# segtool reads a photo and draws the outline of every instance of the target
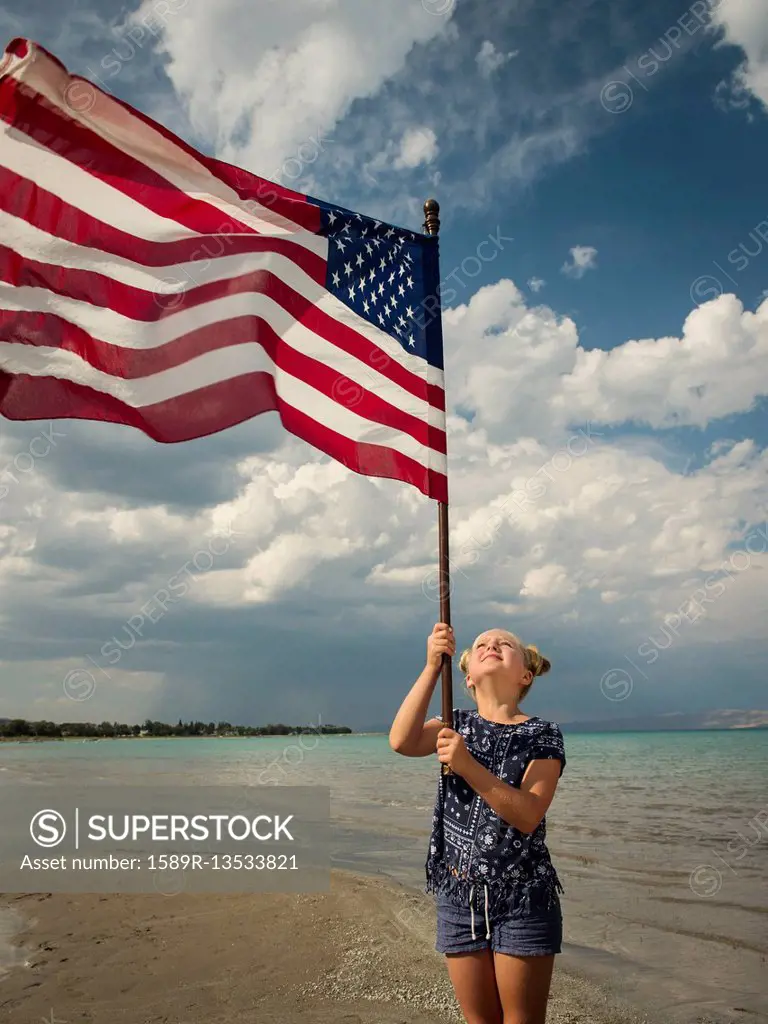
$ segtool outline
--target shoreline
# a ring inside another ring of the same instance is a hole
[[[186,894],[168,897],[150,895],[58,894],[0,895],[0,919],[11,909],[23,924],[12,939],[16,962],[0,974],[0,1008],[9,1019],[57,1018],[91,1024],[158,1024],[179,1019],[188,1024],[231,1024],[232,1020],[277,1024],[335,1024],[346,1016],[360,1024],[403,1024],[405,1007],[409,1024],[461,1021],[442,956],[434,950],[435,911],[431,897],[389,880],[333,867],[329,891],[320,893]],[[582,976],[562,969],[563,953],[556,958],[547,1024],[655,1024]]]
[[[100,742],[146,740],[207,740],[214,739],[255,740],[275,738],[281,738],[286,739],[310,735],[315,736],[320,736],[324,739],[333,737],[342,738],[348,738],[357,736],[380,735],[373,733],[319,733],[315,731],[309,731],[302,733],[279,733],[245,736],[234,735],[206,736],[180,736],[176,735],[162,736],[123,736],[101,737],[70,736],[50,737],[0,737],[0,743],[32,743],[55,742]]]

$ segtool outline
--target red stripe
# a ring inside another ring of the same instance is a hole
[[[308,196],[301,194],[228,163],[207,156],[203,154],[195,153],[196,158],[216,177],[226,183],[238,193],[243,200],[254,199],[288,219],[298,223],[315,233],[319,231],[321,224],[321,211]],[[187,149],[186,145],[161,126],[159,131]]]
[[[288,237],[263,236],[251,233],[237,236],[206,235],[172,241],[149,241],[123,231],[84,212],[5,167],[0,166],[0,209],[53,236],[87,248],[94,248],[148,267],[163,267],[198,261],[204,262],[225,255],[270,251],[278,252],[291,259],[319,284],[324,285],[326,273],[326,260]]]
[[[116,281],[108,276],[89,271],[25,260],[12,250],[0,246],[0,279],[12,285],[44,288],[61,295],[113,310],[133,320],[155,323],[175,313],[230,295],[253,292],[269,296],[312,332],[356,358],[364,365],[379,372],[415,396],[443,411],[445,399],[443,389],[414,374],[373,342],[319,308],[271,272],[259,270],[221,281],[211,281],[182,293],[165,295],[153,293]],[[202,328],[212,339],[212,347],[217,347],[212,328]],[[177,365],[187,357],[180,357],[172,365]]]
[[[289,405],[277,396],[271,376],[266,373],[255,373],[198,390],[174,399],[138,410],[84,386],[55,379],[0,373],[0,414],[11,420],[82,419],[124,424],[140,429],[156,441],[166,443],[188,441],[221,431],[267,411],[277,410],[284,428],[359,474],[402,480],[415,486],[428,497],[440,501],[447,501],[447,476],[428,470],[407,456],[382,446],[355,442],[321,425]]]
[[[96,369],[122,379],[141,379],[180,365],[197,356],[234,345],[249,343],[261,345],[278,369],[305,382],[340,405],[348,408],[367,419],[407,434],[420,443],[442,453],[446,452],[446,432],[400,409],[319,361],[294,350],[259,316],[243,316],[201,328],[156,349],[144,350],[127,349],[94,339],[87,332],[52,314],[0,311],[0,341],[35,346],[52,347],[73,352]]]
[[[0,118],[41,145],[158,214],[199,233],[219,233],[237,231],[259,234],[254,228],[235,217],[231,219],[213,204],[198,199],[176,187],[148,166],[110,143],[95,132],[64,114],[44,97],[28,86],[11,77],[4,77],[0,82]],[[312,206],[314,226],[308,230],[319,231],[321,220],[319,207]]]

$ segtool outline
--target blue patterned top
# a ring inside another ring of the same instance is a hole
[[[426,870],[427,883],[424,892],[447,895],[455,905],[467,905],[472,886],[480,890],[487,886],[489,913],[505,912],[515,917],[553,906],[564,891],[550,858],[546,843],[546,820],[542,820],[532,834],[525,834],[506,822],[457,774],[445,776],[440,772]],[[509,725],[493,722],[480,716],[476,709],[453,709],[453,727],[463,738],[468,750],[477,761],[508,784],[519,788],[527,766],[533,759],[559,759],[561,776],[566,763],[562,733],[558,725],[533,716],[524,722]]]

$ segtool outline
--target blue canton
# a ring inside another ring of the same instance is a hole
[[[457,905],[466,905],[472,888],[488,887],[490,914],[502,911],[516,917],[554,905],[563,889],[546,847],[546,822],[543,818],[532,834],[525,834],[506,822],[458,775],[441,776],[439,780],[426,867],[426,892],[445,894]],[[476,710],[453,709],[453,727],[463,738],[472,756],[498,777],[510,785],[519,787],[530,760],[545,758],[561,760],[560,775],[566,763],[562,733],[557,725],[534,716],[517,725],[505,725],[482,718]]]
[[[328,238],[327,275],[325,285],[328,291],[362,318],[398,341],[404,350],[442,369],[442,341],[440,313],[437,239],[365,217],[359,214],[313,200],[320,206],[322,225],[320,233]]]

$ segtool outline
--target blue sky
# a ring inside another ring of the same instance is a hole
[[[487,625],[506,624],[551,654],[557,673],[530,696],[529,711],[561,720],[762,705],[766,553],[760,548],[767,493],[768,304],[759,312],[768,284],[768,103],[765,18],[758,0],[631,4],[425,0],[294,2],[172,0],[132,5],[11,0],[0,14],[0,37],[33,37],[76,71],[155,117],[207,152],[327,200],[418,229],[426,196],[441,200],[441,264],[454,289],[445,316],[454,551],[483,549],[478,559],[456,555],[454,620],[465,642]],[[118,428],[68,423],[65,441],[0,503],[7,579],[23,568],[13,601],[0,608],[2,630],[0,712],[54,718],[225,717],[235,721],[322,718],[358,725],[388,722],[415,676],[437,608],[421,584],[434,558],[434,508],[395,485],[348,478],[264,418],[217,437],[165,451]],[[238,522],[240,545],[105,675],[88,661],[218,517]],[[587,431],[589,452],[549,480],[545,493],[478,545],[494,509]],[[95,696],[79,703],[62,693],[62,679],[82,669],[99,677]],[[26,448],[40,426],[1,423],[5,461]],[[388,539],[376,549],[369,525],[375,508]],[[631,674],[628,694],[611,688],[618,668]],[[727,575],[733,552],[747,548],[750,561]],[[478,244],[494,237],[493,258],[477,260]],[[267,517],[260,495],[284,489]]]

